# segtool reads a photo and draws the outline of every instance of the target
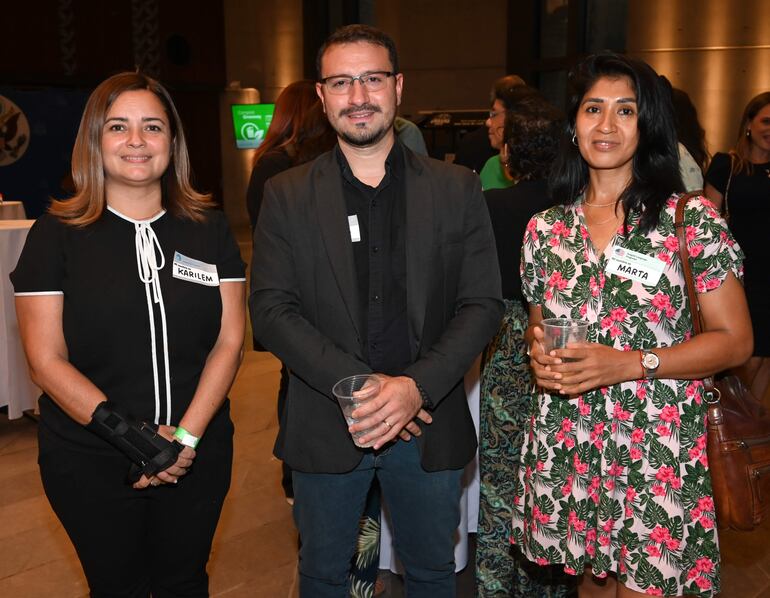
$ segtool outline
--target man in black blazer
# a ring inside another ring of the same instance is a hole
[[[503,309],[493,233],[477,177],[467,170],[413,154],[394,139],[393,122],[403,85],[393,41],[379,30],[355,24],[335,32],[319,51],[317,89],[326,113],[340,140],[336,148],[313,162],[282,173],[266,184],[265,199],[254,237],[250,305],[254,335],[289,367],[292,376],[274,453],[294,469],[295,517],[302,540],[300,556],[300,594],[307,597],[348,596],[348,571],[367,492],[376,474],[392,517],[398,555],[405,567],[408,596],[454,597],[454,534],[460,519],[461,474],[476,451],[476,435],[462,384],[464,373],[497,330]],[[336,381],[351,374],[377,372],[382,381],[381,392],[354,412],[359,423],[348,426],[330,390]],[[356,448],[349,433],[371,429],[360,441],[372,448]]]

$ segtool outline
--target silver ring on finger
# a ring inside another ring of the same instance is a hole
[[[393,426],[385,419],[383,419],[382,423],[384,423],[390,430]]]

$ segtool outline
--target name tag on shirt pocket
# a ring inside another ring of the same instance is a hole
[[[612,274],[640,282],[646,286],[655,286],[658,282],[662,273],[666,266],[666,263],[654,257],[648,256],[642,253],[627,249],[617,246],[613,246],[611,256],[606,268],[606,274]]]
[[[176,251],[174,257],[172,275],[174,278],[207,286],[215,287],[220,285],[216,265],[203,262],[186,256]]]
[[[355,243],[361,241],[360,227],[358,220],[357,215],[348,215],[348,223],[351,237],[351,241]]]

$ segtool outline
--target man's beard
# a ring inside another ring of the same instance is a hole
[[[365,123],[359,129],[356,125],[354,133],[342,129],[342,127],[335,126],[337,123],[331,123],[335,129],[339,137],[350,145],[357,147],[366,147],[374,145],[384,138],[392,128],[395,117],[395,112],[389,123],[384,123],[379,129],[368,129]],[[382,110],[377,106],[372,104],[365,104],[360,106],[352,107],[340,111],[338,123],[349,114],[364,110],[382,114]]]

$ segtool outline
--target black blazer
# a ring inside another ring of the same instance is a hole
[[[341,412],[330,390],[336,381],[345,376],[372,371],[362,358],[360,303],[340,171],[332,151],[312,162],[289,170],[269,180],[255,234],[249,302],[254,336],[291,369],[288,394],[274,453],[294,469],[307,472],[343,473],[355,469],[363,453],[354,446]],[[407,305],[412,364],[404,372],[419,382],[433,403],[433,423],[424,427],[419,442],[423,467],[429,471],[462,468],[475,455],[476,437],[462,382],[466,370],[498,329],[503,310],[494,238],[478,177],[466,169],[417,155],[405,148],[406,237],[407,251]]]

